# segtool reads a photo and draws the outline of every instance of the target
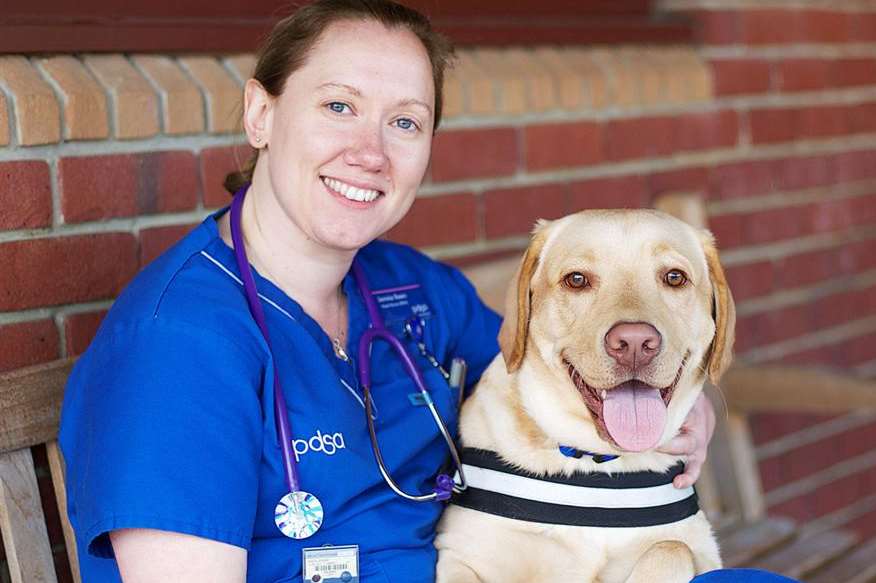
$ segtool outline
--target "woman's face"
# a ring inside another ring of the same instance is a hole
[[[269,147],[260,154],[266,159],[271,190],[286,217],[311,241],[329,249],[356,250],[393,227],[408,212],[425,172],[430,154],[433,122],[435,89],[428,54],[417,37],[405,28],[389,29],[374,21],[342,21],[329,26],[309,54],[305,64],[288,77],[283,94],[274,100],[265,117],[265,132],[261,135]]]

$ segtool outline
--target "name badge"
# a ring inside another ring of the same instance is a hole
[[[425,295],[419,284],[411,284],[385,289],[371,291],[387,327],[401,331],[405,321],[412,317],[428,319],[433,316],[432,310],[426,300]]]
[[[343,546],[328,546],[307,548],[303,548],[303,583],[359,583],[359,554],[358,545],[345,545]]]

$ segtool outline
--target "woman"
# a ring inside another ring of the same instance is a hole
[[[434,579],[434,529],[442,504],[410,502],[394,494],[376,469],[366,422],[358,343],[369,322],[361,289],[350,272],[354,259],[365,275],[387,325],[413,352],[441,416],[454,427],[458,394],[403,333],[404,321],[414,314],[424,319],[424,347],[442,364],[457,356],[466,359],[472,383],[497,352],[498,317],[484,306],[462,274],[403,246],[374,240],[400,221],[412,204],[428,163],[432,136],[440,121],[443,70],[452,50],[420,14],[385,0],[320,0],[279,23],[265,44],[253,79],[245,84],[244,127],[249,143],[259,151],[250,175],[239,185],[237,214],[218,212],[142,272],[116,301],[91,347],[75,367],[65,396],[60,441],[66,459],[70,518],[77,532],[83,580],[90,583],[172,581],[252,582],[299,581],[303,567],[325,559],[301,554],[304,548],[355,544],[361,581],[430,582]],[[427,409],[412,391],[410,379],[385,341],[371,347],[374,424],[392,477],[408,492],[427,492],[448,450]],[[300,487],[322,500],[322,526],[305,541],[285,537],[275,523],[275,507],[290,490],[290,472],[296,472]],[[670,449],[692,454],[692,464],[677,485],[684,488],[696,478],[715,417],[704,400]],[[275,398],[290,426],[286,449],[293,471],[284,465],[274,414]],[[242,286],[251,268],[261,308],[249,307]],[[263,310],[265,336],[249,310]],[[402,302],[386,301],[401,289]]]

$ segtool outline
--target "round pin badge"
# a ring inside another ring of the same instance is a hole
[[[323,506],[317,497],[304,491],[289,492],[280,500],[275,509],[275,522],[280,531],[286,536],[295,539],[304,539],[310,537],[318,531],[323,521],[324,515]]]

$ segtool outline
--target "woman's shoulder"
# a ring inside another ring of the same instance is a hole
[[[232,252],[219,237],[214,220],[211,216],[142,270],[118,296],[102,324],[97,340],[101,334],[108,334],[115,330],[159,322],[183,328],[188,327],[197,328],[204,334],[214,333],[231,337],[239,336],[251,327],[250,320],[236,316],[246,312],[245,300],[239,289],[239,280],[235,274]]]

